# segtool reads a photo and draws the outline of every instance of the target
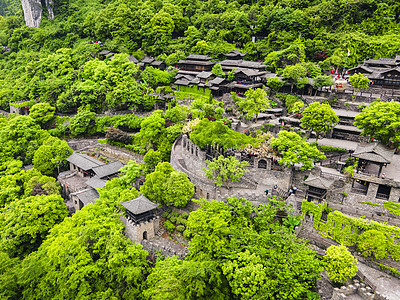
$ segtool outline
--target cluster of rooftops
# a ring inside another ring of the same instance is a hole
[[[231,91],[244,92],[250,88],[257,88],[262,86],[268,78],[277,76],[277,74],[267,72],[266,68],[267,66],[260,62],[248,61],[242,59],[247,54],[236,50],[224,54],[226,59],[217,63],[221,65],[222,71],[226,74],[231,71],[234,76],[234,81],[228,82],[225,78],[219,77],[212,73],[211,70],[216,63],[210,60],[214,59],[206,55],[197,55],[191,54],[183,60],[178,61],[176,65],[179,70],[176,76],[176,81],[173,83],[177,86],[188,86],[195,85],[208,88],[215,94],[220,94]]]
[[[70,178],[75,177],[74,180],[82,181],[79,189],[75,192],[70,194],[71,200],[76,201],[76,208],[80,209],[84,206],[90,203],[94,203],[99,197],[98,189],[103,188],[108,180],[118,176],[119,171],[123,166],[122,162],[116,161],[105,163],[95,158],[83,153],[74,152],[71,156],[66,159],[70,164],[70,170],[62,173],[60,177],[66,177],[71,176]],[[142,214],[152,212],[159,205],[150,201],[143,195],[139,195],[139,197],[135,199],[121,203],[127,210],[128,215],[133,219],[139,221]],[[64,182],[68,185],[68,180]]]
[[[400,87],[400,55],[396,55],[396,58],[387,58],[371,59],[365,60],[363,64],[358,65],[358,66],[348,70],[349,74],[352,75],[356,73],[360,73],[367,77],[372,81],[374,85],[378,85],[386,87]]]

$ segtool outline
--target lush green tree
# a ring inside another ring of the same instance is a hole
[[[197,145],[201,148],[205,149],[207,145],[218,145],[224,148],[230,148],[235,149],[244,147],[250,144],[256,143],[256,139],[239,132],[232,130],[221,121],[217,121],[213,122],[206,119],[204,119],[194,126],[190,135],[190,139]]]
[[[259,113],[264,111],[271,106],[271,101],[267,98],[267,94],[264,89],[258,88],[255,89],[251,88],[249,90],[245,92],[245,94],[246,98],[239,102],[239,107],[246,111],[246,118],[248,119],[252,119],[255,114],[256,121]]]
[[[282,72],[282,76],[291,83],[291,94],[293,89],[293,85],[303,78],[307,75],[307,68],[300,64],[295,64],[297,65],[289,65],[285,67]]]
[[[142,121],[141,125],[141,129],[139,133],[134,137],[139,140],[140,144],[147,147],[154,147],[161,137],[165,130],[165,120],[162,116],[162,111],[154,111],[151,116],[147,117],[146,119]]]
[[[22,160],[25,165],[31,163],[34,153],[49,136],[48,132],[44,130],[41,130],[40,126],[29,116],[16,116],[8,121],[7,124],[0,129],[0,162],[6,161],[11,158],[16,158]]]
[[[157,262],[155,267],[146,280],[145,284],[146,288],[143,292],[145,299],[160,300],[170,300],[175,299],[180,300],[205,298],[218,299],[225,299],[228,292],[226,286],[223,285],[224,279],[215,262],[209,261],[203,261],[179,260],[175,256]]]
[[[34,170],[32,175],[28,175],[24,183],[24,197],[39,195],[60,195],[61,187],[54,177],[51,177],[43,175],[38,171]]]
[[[320,75],[314,78],[314,83],[313,85],[316,89],[315,96],[317,95],[318,89],[319,89],[326,86],[332,86],[334,83],[331,76],[327,75]]]
[[[222,69],[221,64],[218,63],[214,65],[211,71],[214,74],[219,77],[225,78],[225,74]]]
[[[66,141],[61,140],[55,137],[50,137],[38,148],[35,152],[33,159],[33,166],[43,174],[46,175],[52,175],[57,168],[58,174],[60,169],[69,165],[65,159],[71,155],[73,151],[68,145]]]
[[[316,132],[316,140],[318,140],[319,135],[322,133],[327,133],[331,131],[336,124],[337,126],[339,119],[334,111],[329,104],[321,104],[317,102],[312,103],[303,110],[303,116],[300,121],[301,121],[301,127],[308,130]]]
[[[181,123],[186,120],[187,116],[187,109],[184,107],[180,105],[178,105],[174,107],[167,110],[164,116],[165,118],[173,122],[174,123]]]
[[[305,138],[301,138],[297,133],[293,132],[284,131],[280,131],[277,138],[273,138],[270,143],[271,147],[277,150],[280,154],[282,158],[279,161],[279,163],[287,167],[291,166],[297,163],[302,164],[301,170],[311,169],[313,166],[313,162],[317,160],[321,160],[326,158],[324,154],[317,149],[316,145],[312,145],[307,142]]]
[[[144,173],[147,174],[148,174],[154,171],[157,165],[162,162],[162,154],[159,150],[155,151],[152,149],[151,149],[145,154],[144,159],[145,164],[144,167]]]
[[[368,87],[368,84],[370,80],[362,74],[361,73],[357,73],[349,77],[350,84],[358,91],[360,91],[360,89],[363,89]]]
[[[142,186],[141,191],[149,200],[163,204],[172,205],[178,207],[185,206],[194,193],[194,186],[190,181],[185,173],[176,171],[168,162],[164,162],[157,165],[154,172],[151,173],[146,176],[146,180]]]
[[[136,180],[142,173],[142,166],[135,161],[130,160],[128,163],[119,170],[120,174],[119,179],[127,185],[129,184],[133,185],[136,181]]]
[[[52,227],[61,222],[67,215],[67,210],[62,198],[58,195],[45,195],[41,196],[34,196],[14,201],[0,211],[0,251],[6,252],[11,257],[23,257],[38,249]]]
[[[324,257],[325,267],[329,278],[333,281],[338,283],[342,283],[347,280],[353,278],[356,274],[358,270],[357,265],[357,260],[349,251],[345,245],[335,246],[333,245],[328,248]]]
[[[184,207],[193,195],[194,193],[194,185],[190,181],[186,173],[178,171],[180,172],[172,172],[167,180],[164,185],[164,203],[168,205],[172,205],[176,207]]]
[[[169,85],[172,81],[173,80],[175,75],[174,72],[171,72],[160,70],[151,66],[147,66],[145,70],[140,75],[143,80],[152,86],[163,85]]]
[[[96,133],[95,113],[85,109],[80,109],[76,115],[71,119],[70,124],[70,128],[72,135],[77,136],[88,134],[90,135]]]
[[[303,106],[304,108],[304,102],[298,97],[293,95],[287,94],[285,98],[285,105],[288,111],[289,112],[296,113],[300,112],[300,110]]]
[[[55,108],[53,107],[48,103],[37,103],[31,107],[29,114],[29,116],[37,122],[41,127],[45,129],[48,128],[51,122],[54,118],[54,116]]]
[[[400,103],[392,101],[390,102],[381,102],[375,101],[369,107],[364,108],[362,112],[356,115],[354,125],[363,130],[362,135],[370,136],[377,139],[383,143],[391,143],[398,147],[400,144],[400,131],[398,130],[400,127]]]
[[[66,218],[63,222],[55,226],[37,251],[32,253],[23,262],[19,270],[18,283],[24,287],[23,298],[44,299],[56,298],[71,299],[105,298],[110,299],[135,299],[140,297],[143,283],[148,272],[147,252],[143,250],[141,245],[132,243],[123,235],[124,227],[117,215],[113,215],[115,208],[115,200],[107,205],[107,200],[99,200],[93,205],[86,206],[70,218]]]
[[[268,78],[266,86],[267,85],[271,90],[272,91],[277,91],[285,84],[277,77],[270,77],[272,78]]]
[[[204,168],[205,174],[206,177],[214,181],[215,185],[220,187],[223,185],[227,186],[229,190],[230,182],[239,182],[241,178],[248,170],[245,168],[249,163],[245,161],[240,162],[234,157],[225,157],[221,155],[217,158],[214,158],[212,161],[206,160],[207,168],[208,169]]]
[[[321,263],[315,259],[315,253],[307,247],[304,241],[299,240],[288,229],[274,222],[274,217],[281,205],[273,201],[267,205],[261,205],[258,209],[245,199],[228,198],[228,203],[217,201],[203,201],[201,207],[190,214],[185,234],[193,236],[189,248],[189,254],[186,259],[203,262],[207,260],[217,262],[231,292],[226,296],[230,299],[301,299],[313,285],[322,270]],[[285,280],[281,280],[284,276]]]

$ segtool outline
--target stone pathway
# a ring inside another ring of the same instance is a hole
[[[378,291],[381,295],[385,296],[389,300],[400,300],[400,280],[385,273],[370,267],[362,263],[358,263],[358,268],[366,277],[374,283],[377,287],[376,291]]]

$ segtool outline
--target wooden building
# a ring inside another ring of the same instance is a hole
[[[194,72],[211,71],[215,63],[211,62],[212,58],[206,55],[197,55],[191,54],[183,60],[178,61],[176,65],[176,67],[180,69],[181,70]]]

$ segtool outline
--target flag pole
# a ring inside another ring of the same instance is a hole
[[[344,68],[342,72],[342,78],[344,78],[344,75],[347,64],[348,58],[350,55],[350,49],[347,49],[348,51],[344,66]]]

